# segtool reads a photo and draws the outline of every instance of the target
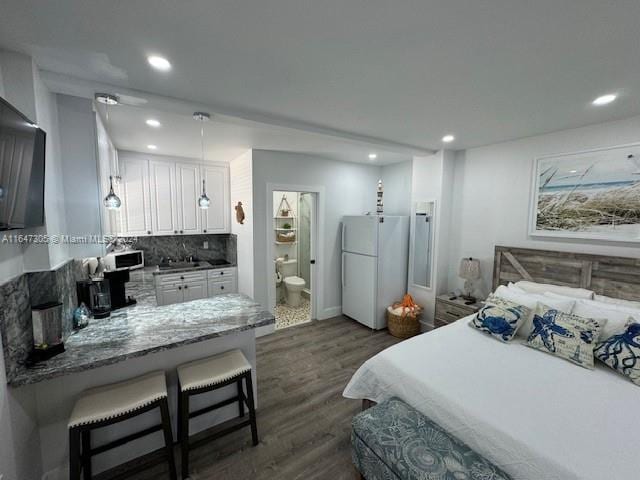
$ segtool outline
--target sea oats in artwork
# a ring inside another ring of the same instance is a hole
[[[640,240],[640,145],[616,147],[581,153],[552,156],[539,159],[536,165],[536,180],[535,223],[534,234],[548,232],[558,235],[564,232],[569,235],[627,241]]]

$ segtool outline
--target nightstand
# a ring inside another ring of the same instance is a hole
[[[436,302],[434,328],[438,328],[447,325],[467,316],[474,314],[484,305],[479,301],[471,305],[467,305],[465,300],[460,297],[453,298],[452,300],[453,294],[444,294],[436,297]]]

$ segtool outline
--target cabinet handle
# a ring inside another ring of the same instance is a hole
[[[221,270],[220,275],[224,275],[224,272],[222,271]]]
[[[184,280],[184,276],[181,276],[180,279],[183,280]]]
[[[178,289],[181,290],[182,290],[182,286],[179,286]]]
[[[204,228],[203,233],[207,233],[207,230],[205,229]]]
[[[147,231],[147,234],[151,234],[152,232],[151,231]]]
[[[223,289],[224,291],[224,286],[223,285],[220,287],[222,291]]]
[[[184,288],[187,289],[188,287],[188,285],[185,285]]]
[[[183,230],[180,230],[180,234],[184,233],[183,232]]]
[[[174,230],[174,234],[177,234],[179,232],[176,230]]]

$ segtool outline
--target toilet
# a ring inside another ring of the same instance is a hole
[[[306,284],[305,280],[297,276],[296,277],[297,269],[297,260],[294,259],[290,260],[278,261],[279,271],[284,279],[285,298],[286,304],[292,307],[298,307],[301,302],[301,293]]]

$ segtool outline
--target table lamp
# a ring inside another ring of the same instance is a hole
[[[476,298],[472,296],[474,289],[474,281],[480,278],[480,264],[479,259],[468,258],[463,258],[460,263],[459,272],[459,276],[465,280],[464,287],[464,292],[462,297],[465,301],[476,303]]]

